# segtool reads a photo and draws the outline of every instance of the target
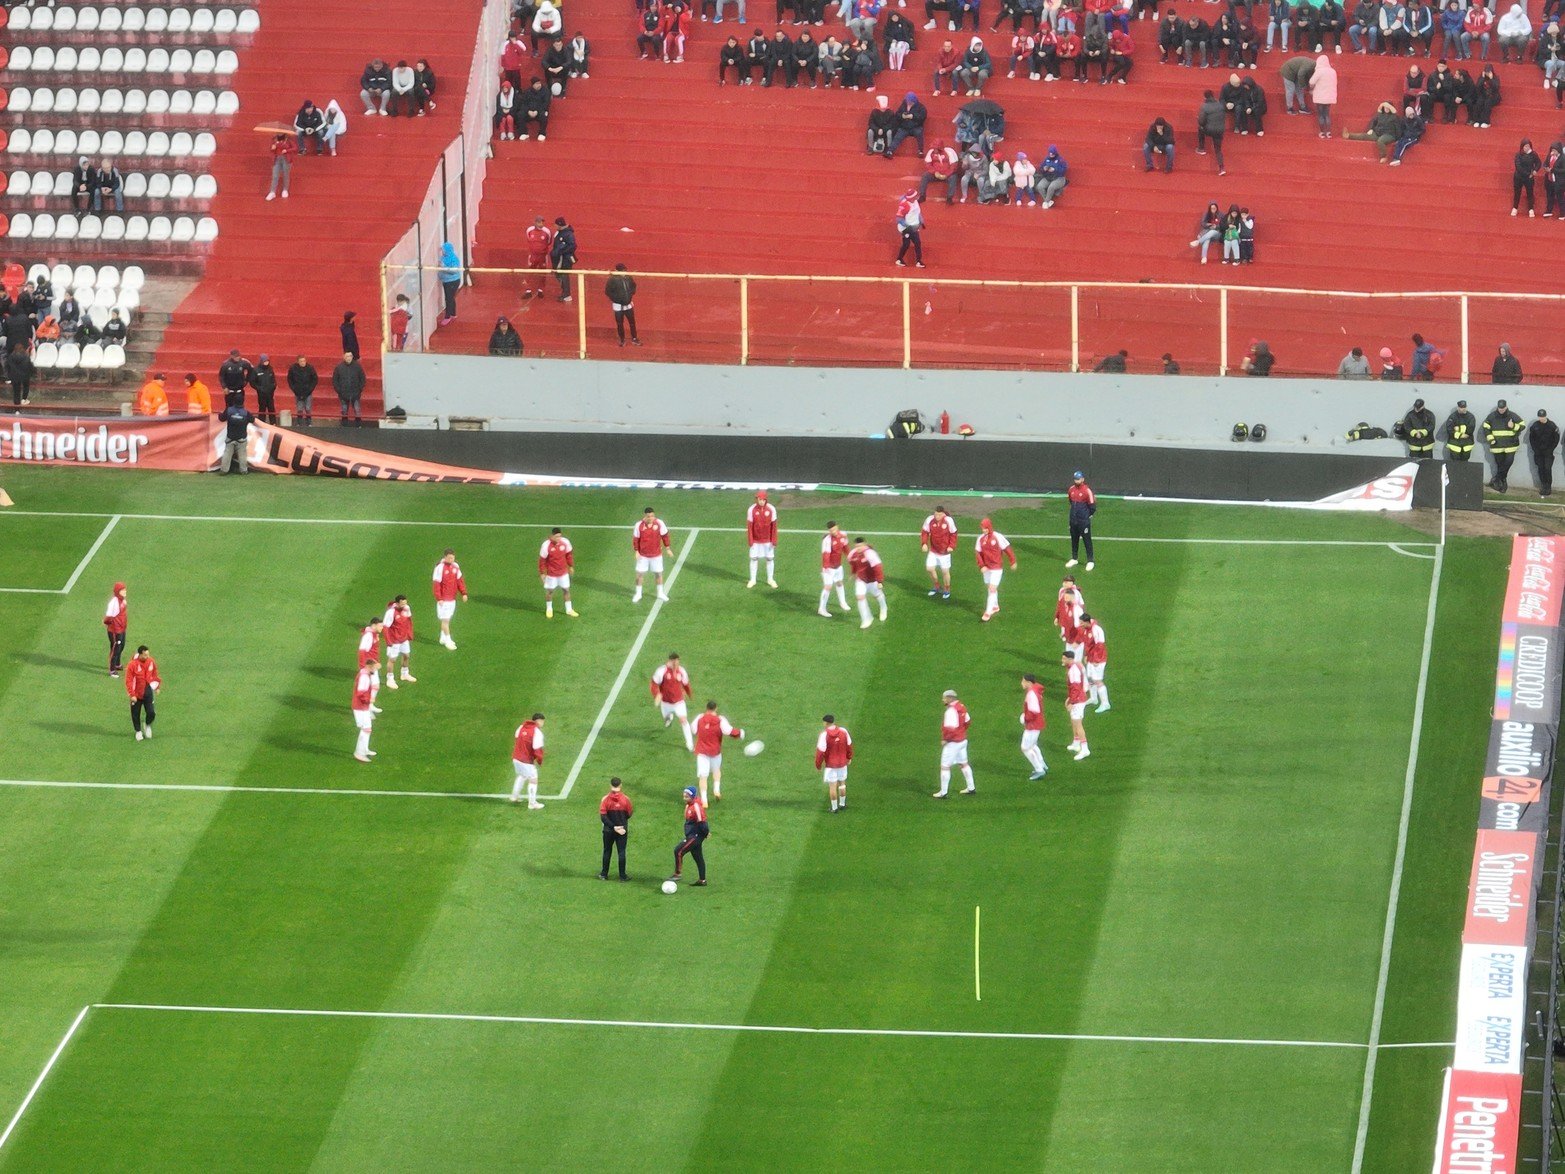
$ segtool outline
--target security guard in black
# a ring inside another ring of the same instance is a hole
[[[1446,443],[1447,459],[1464,462],[1470,460],[1477,434],[1477,419],[1469,410],[1465,400],[1460,400],[1442,428],[1440,438]]]
[[[1520,416],[1508,408],[1506,400],[1498,400],[1496,407],[1484,420],[1482,427],[1484,441],[1488,445],[1495,464],[1495,474],[1489,485],[1497,491],[1504,492],[1508,490],[1508,475],[1519,448],[1523,422]]]
[[[1403,419],[1403,423],[1410,456],[1419,460],[1431,459],[1434,451],[1436,422],[1433,412],[1426,407],[1424,399],[1418,398]]]
[[[1552,494],[1553,464],[1561,436],[1559,426],[1549,419],[1545,410],[1539,410],[1535,421],[1527,429],[1527,439],[1533,454],[1540,496],[1547,497]]]

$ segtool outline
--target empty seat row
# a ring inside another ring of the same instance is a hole
[[[147,199],[208,200],[214,198],[217,192],[216,177],[182,172],[133,172],[123,175],[123,194],[126,199]],[[68,171],[55,172],[18,170],[10,174],[5,193],[12,197],[68,197],[72,193],[73,173]]]
[[[42,369],[71,370],[116,369],[125,366],[126,358],[124,348],[117,344],[107,344],[90,343],[83,346],[68,342],[57,343],[45,342],[37,345],[33,356],[35,367]]]
[[[5,107],[13,113],[90,113],[138,115],[142,114],[163,115],[229,116],[239,111],[238,96],[232,91],[192,90],[151,90],[107,88],[103,90],[41,87],[34,89],[19,87],[10,91]]]
[[[219,35],[252,34],[259,29],[260,19],[256,9],[211,8],[206,6],[165,8],[123,7],[63,7],[11,8],[8,25],[11,30],[22,31],[144,32],[155,34],[214,34]]]
[[[214,218],[185,216],[109,216],[41,213],[36,216],[19,212],[10,218],[7,235],[14,240],[32,239],[172,242],[181,243],[190,242],[205,243],[217,239],[218,227]]]
[[[209,132],[159,131],[100,132],[92,130],[78,132],[67,127],[57,131],[47,128],[32,130],[21,128],[9,132],[6,148],[11,155],[33,154],[73,156],[83,154],[94,158],[98,156],[210,157],[216,150],[216,137]]]
[[[62,46],[57,49],[48,45],[33,47],[23,45],[11,49],[8,68],[15,72],[75,74],[81,72],[142,73],[163,74],[230,75],[238,68],[238,56],[233,50],[143,48],[134,46],[128,49]]]
[[[140,265],[128,265],[123,272],[115,265],[94,266],[85,262],[73,268],[67,263],[56,263],[52,268],[46,262],[37,262],[28,269],[26,280],[36,282],[43,276],[49,279],[57,294],[66,289],[76,290],[79,296],[83,290],[100,289],[138,291],[145,285],[145,273]]]

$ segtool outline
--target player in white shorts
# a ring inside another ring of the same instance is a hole
[[[831,619],[828,603],[834,589],[842,612],[849,612],[851,608],[846,599],[844,561],[849,543],[835,521],[829,521],[821,543],[821,575],[822,587],[817,614]]]
[[[778,585],[775,579],[775,564],[778,529],[776,508],[768,502],[767,493],[763,490],[756,493],[754,502],[747,512],[746,526],[749,543],[749,576],[747,587],[755,588],[759,564],[764,561],[767,585],[775,589]]]
[[[633,550],[635,554],[635,585],[632,602],[639,602],[642,597],[642,588],[644,576],[651,572],[655,579],[657,598],[661,601],[668,601],[664,583],[664,553],[672,548],[667,526],[656,515],[653,507],[647,507],[640,522],[633,529]]]

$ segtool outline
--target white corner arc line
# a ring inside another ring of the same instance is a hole
[[[121,520],[123,515],[115,514],[110,519],[81,560],[61,590],[60,594],[69,594],[72,590],[92,560]]]
[[[495,1014],[333,1009],[271,1008],[174,1004],[98,1003],[92,1009],[170,1013],[485,1023],[562,1027],[585,1027],[636,1030],[701,1031],[740,1033],[934,1039],[1127,1043],[1323,1049],[1358,1051],[1368,1046],[1355,1041],[1106,1034],[841,1027],[776,1024],[743,1024],[531,1016]],[[1452,1046],[1444,1043],[1427,1046]]]
[[[1390,549],[1395,552],[1406,557],[1429,560],[1434,558],[1434,555],[1420,552],[1409,548],[1410,544],[1388,543]]]
[[[1361,1174],[1369,1130],[1378,1050],[1382,1046],[1380,1040],[1408,838],[1422,730],[1443,560],[1444,548],[1436,547],[1429,594],[1409,750],[1405,774],[1395,853],[1369,1037],[1366,1047],[1362,1093],[1351,1168],[1353,1174]]]
[[[0,1137],[0,1150],[4,1147],[72,1038],[91,1009],[92,1005],[82,1007],[52,1053]]]
[[[375,789],[276,787],[214,784],[182,784],[0,779],[0,787],[43,789],[127,791],[214,794],[257,794],[301,796],[358,797],[492,801],[507,800],[509,795],[493,793],[440,792]]]
[[[592,726],[557,796],[556,801],[568,798],[640,654],[664,603],[662,599],[654,598],[648,613]],[[689,531],[663,588],[663,594],[670,593],[701,530],[695,528]]]

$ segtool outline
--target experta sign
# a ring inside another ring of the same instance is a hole
[[[214,424],[208,416],[138,417],[134,418],[13,416],[0,423],[0,461],[110,468],[140,468],[181,471],[203,471],[209,467],[208,450]]]

